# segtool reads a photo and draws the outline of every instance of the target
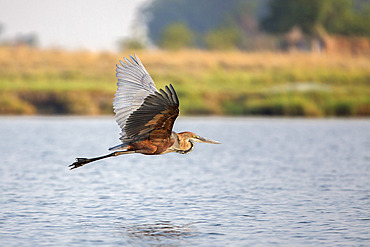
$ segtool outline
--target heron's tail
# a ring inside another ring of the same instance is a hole
[[[109,148],[109,151],[113,151],[126,150],[128,146],[128,143],[124,143],[117,145]]]

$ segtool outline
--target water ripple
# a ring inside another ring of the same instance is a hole
[[[119,130],[112,118],[12,118],[0,118],[0,160],[0,246],[225,246],[369,246],[370,196],[370,171],[369,160],[370,120],[239,119],[217,118],[206,119],[192,118],[179,119],[174,130],[188,130],[221,141],[222,145],[198,144],[190,155],[169,154],[153,157],[138,155],[129,155],[100,161],[72,171],[66,167],[77,156],[91,156],[105,154],[106,148],[117,144]],[[28,130],[19,134],[26,125]]]

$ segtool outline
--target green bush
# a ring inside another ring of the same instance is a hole
[[[209,31],[205,36],[204,40],[207,48],[213,50],[225,50],[236,49],[240,43],[241,39],[240,33],[236,28],[232,27],[223,27],[221,28]]]
[[[164,28],[164,29],[161,36],[159,41],[158,44],[161,48],[171,50],[178,50],[182,48],[191,47],[193,44],[194,39],[194,35],[192,31],[189,29],[185,23],[174,23]]]

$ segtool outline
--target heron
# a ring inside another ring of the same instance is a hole
[[[159,155],[173,152],[181,154],[188,154],[193,150],[195,142],[216,144],[220,144],[220,142],[208,139],[188,131],[177,133],[172,130],[175,121],[179,114],[179,100],[174,87],[170,84],[159,90],[157,89],[153,80],[136,54],[130,55],[130,59],[124,57],[116,66],[117,90],[113,101],[113,105],[116,121],[121,129],[120,144],[110,148],[111,153],[105,155],[92,158],[76,158],[75,162],[69,166],[71,170],[95,161],[111,157],[115,157],[120,155],[138,153],[146,155]]]

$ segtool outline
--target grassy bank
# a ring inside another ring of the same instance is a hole
[[[145,51],[137,53],[159,88],[171,82],[179,93],[182,114],[193,115],[205,114],[230,115],[273,115],[296,116],[370,116],[370,59],[365,56],[353,56],[298,53],[287,54],[279,53],[255,53],[190,51],[169,52],[158,51]],[[0,48],[0,114],[112,114],[112,101],[116,89],[115,66],[118,60],[130,53],[118,54],[109,53],[71,52],[56,50],[41,50],[20,47],[16,48]]]

